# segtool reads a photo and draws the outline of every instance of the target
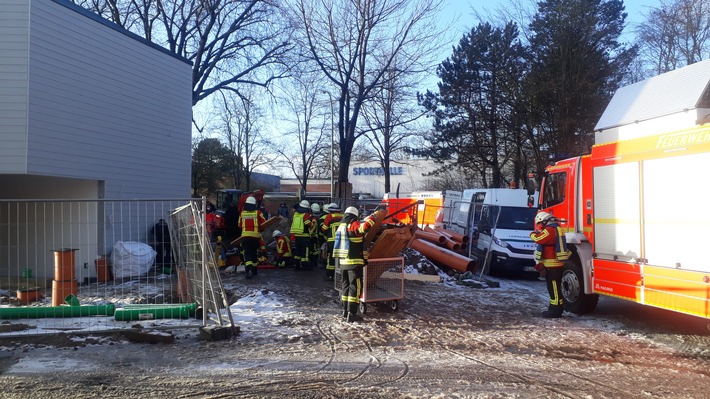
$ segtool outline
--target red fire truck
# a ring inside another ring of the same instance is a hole
[[[595,145],[590,154],[556,162],[548,167],[541,185],[539,208],[567,222],[562,225],[573,256],[565,264],[562,285],[562,292],[567,310],[579,314],[594,311],[600,294],[702,317],[710,317],[710,258],[703,249],[710,244],[710,191],[707,174],[710,169],[710,62],[704,61],[618,90],[596,127]]]

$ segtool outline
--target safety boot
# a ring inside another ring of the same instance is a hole
[[[563,305],[549,305],[548,310],[542,312],[542,317],[547,318],[559,318],[562,316],[564,309]]]
[[[349,322],[359,322],[363,320],[363,318],[357,314],[358,308],[358,304],[356,303],[348,303],[348,313],[346,317],[346,321]]]
[[[342,302],[342,318],[345,319],[347,318],[348,314],[349,307],[347,302],[343,301]]]
[[[361,316],[354,313],[348,313],[346,319],[346,321],[350,323],[355,322],[359,322],[363,321],[363,318]]]

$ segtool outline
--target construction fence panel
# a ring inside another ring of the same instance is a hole
[[[0,200],[0,336],[35,335],[69,331],[77,333],[128,329],[138,320],[151,320],[151,327],[182,327],[203,326],[211,323],[233,325],[225,300],[202,215],[206,203],[204,199],[143,199],[139,200]],[[170,239],[159,239],[161,229],[155,226],[162,219],[167,227]]]
[[[380,302],[400,300],[404,298],[404,257],[391,258],[369,259],[367,264],[364,268],[363,277],[363,283],[361,299],[364,302]],[[336,258],[336,265],[334,279],[334,288],[339,292],[342,290],[343,272]]]

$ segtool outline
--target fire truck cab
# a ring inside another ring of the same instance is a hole
[[[710,216],[704,172],[710,169],[710,59],[621,88],[616,92],[595,128],[595,144],[590,154],[555,162],[547,168],[542,182],[538,208],[567,221],[562,224],[572,256],[565,264],[562,281],[562,293],[567,311],[579,314],[594,311],[600,294],[624,299],[647,305],[710,318],[710,262],[703,249],[707,245]]]

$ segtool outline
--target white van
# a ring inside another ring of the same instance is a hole
[[[535,245],[528,235],[534,230],[534,218],[537,212],[536,206],[538,192],[531,195],[524,189],[468,189],[463,191],[459,205],[453,204],[453,211],[449,220],[443,221],[446,229],[468,235],[472,238],[468,254],[470,258],[477,258],[480,265],[487,261],[489,273],[505,272],[514,274],[537,273],[534,268],[534,255]]]

